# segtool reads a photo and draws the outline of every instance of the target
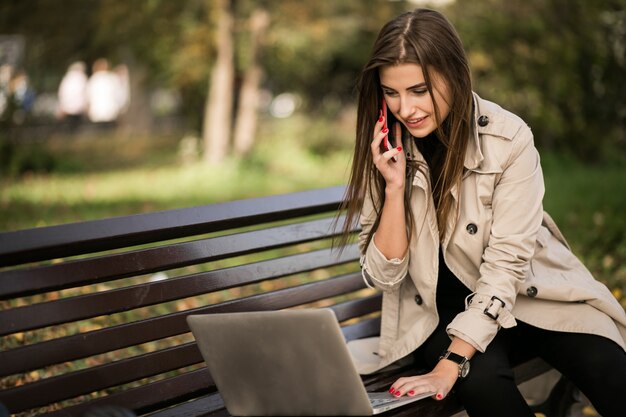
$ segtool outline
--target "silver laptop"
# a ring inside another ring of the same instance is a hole
[[[350,357],[342,332],[332,310],[326,309],[308,309],[264,312],[252,312],[194,315],[187,316],[187,320],[208,368],[230,414],[238,416],[359,415],[377,414],[434,395],[432,393],[411,397],[394,398],[389,392],[367,393]]]

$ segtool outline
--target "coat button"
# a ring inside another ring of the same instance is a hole
[[[482,127],[487,126],[489,122],[489,118],[486,116],[483,115],[478,118],[478,125]]]
[[[469,223],[466,227],[467,232],[472,235],[476,234],[478,229],[477,225],[473,223]]]
[[[530,297],[536,297],[536,296],[538,292],[537,288],[534,286],[530,286],[527,290],[527,295]]]
[[[423,300],[420,294],[416,294],[414,300],[415,298],[415,301],[417,305],[421,305],[423,304]]]

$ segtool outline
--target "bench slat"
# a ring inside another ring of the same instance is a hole
[[[149,417],[189,417],[212,416],[216,417],[221,416],[230,416],[225,408],[223,400],[219,393],[215,393],[206,396],[200,397],[171,409],[164,410],[150,414]]]
[[[345,185],[315,190],[215,204],[205,206],[119,217],[9,232],[0,233],[0,267],[95,252],[201,234],[239,227],[337,210],[345,190]]]
[[[373,312],[380,311],[382,303],[382,294],[378,293],[373,294],[373,295],[365,297],[365,296],[336,305],[332,308],[339,322],[347,320],[353,317],[360,317],[369,314]]]
[[[353,273],[322,281],[305,284],[268,293],[260,294],[213,305],[134,322],[52,340],[33,345],[0,352],[0,375],[6,375],[86,357],[144,343],[189,332],[185,319],[188,314],[204,314],[221,312],[267,310],[288,308],[355,291],[365,287],[360,273]]]
[[[0,391],[0,401],[13,412],[19,412],[72,398],[110,387],[119,385],[198,363],[203,361],[194,342],[184,345],[126,359],[37,381],[16,387]]]
[[[148,413],[193,399],[201,395],[206,395],[215,384],[206,368],[202,368],[162,380],[146,384],[99,398],[93,400],[88,403],[81,403],[47,414],[48,417],[60,417],[81,416],[88,410],[94,407],[103,406],[112,404],[134,410],[139,414]]]
[[[336,257],[329,248],[307,253],[289,256],[218,270],[132,286],[123,288],[21,307],[0,312],[0,335],[4,335],[19,332],[125,311],[142,307],[254,283],[266,280],[352,262],[358,259],[358,249],[353,245],[342,252],[341,257]],[[46,314],[52,310],[57,311],[54,315]]]
[[[12,270],[0,272],[0,300],[10,297],[23,296],[69,288],[150,273],[238,256],[326,238],[333,236],[330,230],[334,221],[332,217],[305,223],[282,226],[267,229],[181,243],[166,246],[61,263],[29,269]]]

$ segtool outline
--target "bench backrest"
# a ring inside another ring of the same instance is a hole
[[[187,400],[208,395],[216,390],[185,322],[187,314],[279,309],[306,306],[326,306],[334,309],[348,339],[376,334],[381,297],[364,288],[358,266],[358,251],[353,243],[340,254],[331,248],[330,240],[341,228],[332,227],[345,187],[331,188],[189,208],[19,231],[0,234],[0,401],[14,413],[30,410],[51,412],[55,415],[80,415],[95,405],[113,404],[134,410],[139,414],[162,410]]]

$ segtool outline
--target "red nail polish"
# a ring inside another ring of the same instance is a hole
[[[401,152],[402,151],[402,147],[400,146],[396,148],[398,149],[397,150]]]
[[[443,395],[441,393],[437,393],[436,395],[436,399],[439,400],[443,399]]]
[[[384,117],[381,115],[378,120],[378,122],[383,122],[384,121]]]
[[[389,131],[387,127],[386,127],[382,129],[382,133],[386,133],[385,134],[389,132],[387,131]]]
[[[393,387],[389,389],[389,392],[392,394],[394,394],[394,390],[395,391]]]
[[[400,397],[401,395],[400,391],[396,391],[393,395],[397,397]]]
[[[414,396],[415,394],[416,393],[412,390],[407,393],[409,396]]]

